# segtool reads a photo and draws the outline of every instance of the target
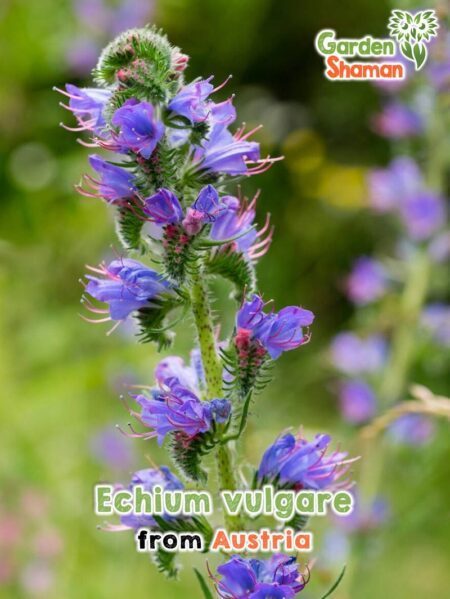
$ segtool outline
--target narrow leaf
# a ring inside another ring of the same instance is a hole
[[[344,566],[340,574],[337,579],[333,585],[326,594],[321,597],[321,599],[325,599],[331,595],[337,588],[341,582],[344,576],[346,570],[346,566]]]
[[[212,594],[204,578],[200,572],[195,568],[194,567],[194,571],[203,593],[205,599],[214,599]]]

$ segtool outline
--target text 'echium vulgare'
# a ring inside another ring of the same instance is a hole
[[[167,448],[177,474],[162,466],[137,471],[126,486],[140,484],[150,491],[155,485],[169,489],[199,488],[215,490],[216,478],[222,490],[253,488],[264,481],[283,488],[332,490],[349,482],[341,479],[350,461],[344,451],[327,452],[331,439],[325,434],[310,440],[285,432],[261,456],[261,464],[247,484],[240,475],[234,448],[244,432],[254,395],[268,383],[271,363],[283,354],[310,341],[314,312],[299,306],[280,307],[264,300],[258,290],[254,267],[270,247],[273,232],[269,216],[256,223],[256,206],[259,194],[249,199],[240,192],[239,181],[264,172],[280,159],[263,155],[252,131],[237,125],[233,97],[221,98],[226,82],[216,85],[212,77],[186,82],[184,77],[189,58],[152,27],[126,31],[103,50],[94,73],[96,87],[82,88],[69,84],[58,90],[64,97],[62,105],[72,113],[76,123],[65,128],[85,134],[82,144],[94,150],[89,157],[90,168],[76,188],[84,197],[101,199],[113,209],[122,250],[112,261],[87,268],[83,299],[86,321],[112,323],[109,332],[128,319],[136,320],[140,341],[156,343],[160,350],[168,348],[174,340],[173,326],[191,316],[196,334],[189,359],[168,355],[156,367],[153,381],[146,381],[140,393],[135,391],[123,401],[135,423],[124,434],[146,441],[145,453],[154,442]],[[204,597],[251,598],[291,598],[302,592],[309,579],[309,567],[297,565],[295,557],[278,554],[264,560],[233,557],[212,573],[209,568],[197,573]],[[136,529],[143,524],[155,530],[199,531],[211,538],[212,525],[204,517],[122,517],[120,523],[105,526],[109,530]],[[233,329],[227,337],[219,337],[219,325],[210,308],[210,280],[222,276],[233,285],[236,310]],[[161,571],[170,576],[177,575],[176,554],[159,550],[155,558]],[[228,530],[245,530],[247,522],[240,516],[225,516]]]

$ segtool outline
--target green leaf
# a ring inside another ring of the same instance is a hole
[[[152,299],[151,304],[147,307],[140,308],[136,313],[136,318],[140,327],[140,332],[138,335],[142,343],[152,342],[157,343],[159,350],[169,347],[173,341],[174,333],[168,329],[171,325],[165,325],[165,319],[172,310],[185,306],[187,302],[187,297],[180,292],[176,294],[167,294],[162,296],[157,299]]]
[[[416,43],[413,48],[413,52],[414,58],[416,65],[416,70],[420,70],[421,68],[424,64],[426,60],[427,56],[427,51],[426,46],[422,43]]]
[[[241,252],[235,252],[232,248],[214,251],[205,263],[206,272],[211,275],[218,275],[228,280],[234,284],[236,288],[236,299],[242,300],[244,295],[252,293],[256,286],[256,277],[254,268],[250,261],[245,258]]]
[[[173,580],[177,578],[178,574],[178,568],[175,561],[176,557],[176,553],[172,552],[167,552],[159,548],[153,555],[153,561],[158,569],[158,571],[166,576],[166,578]]]
[[[170,450],[171,456],[176,466],[184,477],[192,481],[204,483],[207,481],[207,473],[201,466],[202,458],[214,448],[217,442],[210,433],[201,433],[192,438],[190,438],[182,432],[174,432],[171,436],[171,443]]]
[[[203,593],[204,598],[207,599],[214,599],[213,595],[210,590],[204,578],[200,572],[195,568],[194,567],[194,571]]]
[[[337,588],[341,582],[344,576],[346,570],[346,566],[344,566],[340,574],[337,579],[333,585],[326,594],[321,597],[321,599],[325,599],[331,595]]]
[[[403,55],[407,58],[411,60],[414,60],[414,58],[411,44],[408,42],[406,42],[401,45],[401,51]]]
[[[138,250],[142,252],[141,233],[143,222],[138,216],[129,209],[125,208],[119,210],[119,213],[117,221],[117,234],[123,246],[126,250]]]

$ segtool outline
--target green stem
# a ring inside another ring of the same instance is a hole
[[[205,283],[206,278],[201,268],[193,274],[191,280],[191,295],[192,309],[196,326],[206,382],[206,399],[209,401],[213,399],[222,397],[222,364],[217,351],[210,306],[208,298],[208,290]],[[234,472],[232,454],[227,444],[218,444],[216,452],[216,459],[219,485],[221,490],[236,490],[236,484]],[[240,516],[225,515],[225,520],[229,530],[239,530],[243,528]]]

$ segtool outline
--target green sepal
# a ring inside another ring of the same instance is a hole
[[[226,248],[212,252],[205,262],[205,269],[208,274],[220,276],[230,281],[234,284],[236,289],[235,296],[239,302],[246,294],[250,294],[254,292],[256,285],[256,279],[255,270],[253,264],[243,256],[242,252],[237,252],[230,248]]]

